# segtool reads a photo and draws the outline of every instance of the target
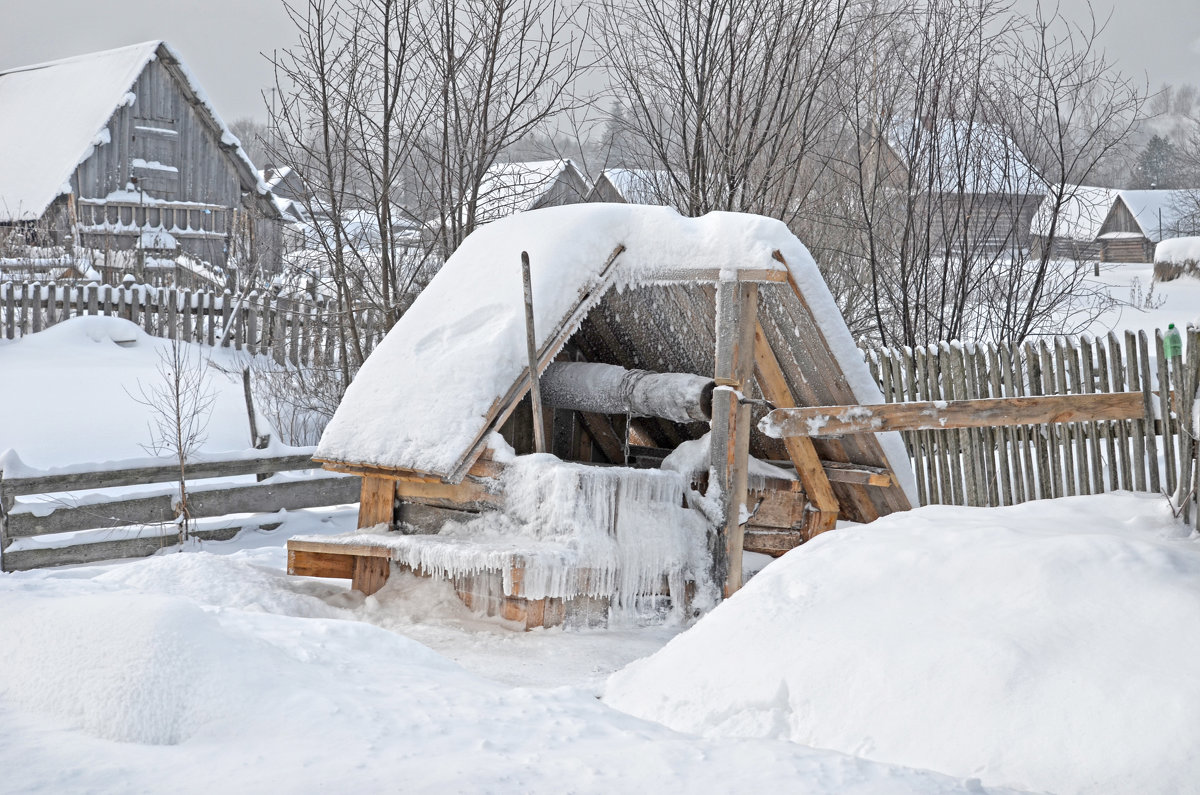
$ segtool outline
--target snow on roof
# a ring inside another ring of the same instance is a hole
[[[1090,243],[1096,239],[1119,191],[1110,188],[1068,185],[1063,187],[1063,203],[1060,209],[1055,231],[1055,238]],[[1056,198],[1052,193],[1048,193],[1040,205],[1031,223],[1031,234],[1044,237],[1049,236],[1051,219]]]
[[[91,155],[96,145],[102,145],[101,132],[118,106],[129,101],[129,91],[148,62],[153,59],[160,43],[156,41],[9,70],[0,74],[0,221],[37,220],[56,197],[70,190],[69,181],[76,167]]]
[[[683,218],[672,208],[597,203],[540,209],[485,226],[467,238],[363,365],[322,437],[315,457],[326,461],[417,471],[447,477],[458,467],[487,428],[490,413],[525,375],[528,366],[520,256],[524,249],[530,256],[537,342],[540,351],[564,325],[585,295],[592,306],[602,298],[607,288],[652,284],[672,276],[705,280],[736,277],[736,269],[783,270],[773,254],[780,251],[858,402],[879,403],[880,395],[808,250],[781,222],[757,216],[714,212],[700,218]],[[617,245],[626,246],[606,278],[600,274]],[[889,460],[903,466],[902,447],[894,450],[881,438]]]
[[[0,72],[0,222],[38,220],[55,198],[71,191],[70,180],[77,166],[90,157],[96,147],[110,143],[106,125],[118,107],[137,101],[131,90],[147,63],[161,56],[179,70],[188,88],[219,129],[222,142],[235,147],[232,154],[253,180],[260,196],[268,192],[236,139],[218,117],[209,100],[175,52],[165,42],[153,41]]]
[[[1188,214],[1187,198],[1190,191],[1176,190],[1120,190],[1119,195],[1143,231],[1146,238],[1153,242],[1185,232],[1196,231],[1179,227]]]
[[[480,186],[476,216],[478,224],[488,223],[516,213],[533,209],[562,173],[569,170],[575,172],[585,186],[590,187],[587,180],[570,159],[541,161],[498,163],[488,169]]]
[[[600,177],[606,178],[629,204],[663,204],[662,196],[670,193],[669,187],[669,179],[666,173],[660,170],[642,169],[612,168],[603,170]]]
[[[933,151],[937,168],[931,178],[925,174],[918,175],[919,179],[931,181],[933,189],[945,193],[987,194],[992,193],[1026,194],[1040,192],[1045,187],[1027,159],[1011,138],[995,125],[956,119],[938,119],[931,131],[918,122],[905,122],[891,126],[886,141],[901,161],[913,156],[921,161]]]

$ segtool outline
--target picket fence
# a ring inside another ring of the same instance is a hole
[[[253,291],[243,296],[226,291],[191,290],[143,285],[66,285],[6,282],[0,285],[0,336],[9,340],[40,331],[74,317],[87,315],[117,317],[131,321],[153,336],[216,345],[222,340],[225,328],[224,345],[297,365],[334,365],[338,360],[340,316],[333,301],[305,302],[266,291]],[[385,332],[377,312],[365,307],[355,315],[366,353],[373,349]]]
[[[1043,395],[1078,395],[1134,391],[1143,395],[1145,416],[1129,420],[1075,422],[1008,427],[907,431],[902,433],[914,469],[920,503],[983,506],[1011,505],[1029,500],[1098,493],[1120,489],[1176,495],[1186,514],[1196,519],[1197,445],[1192,424],[1195,397],[1200,383],[1200,330],[1192,326],[1184,335],[1184,355],[1167,359],[1163,332],[1110,334],[1102,338],[1083,336],[1031,340],[1023,344],[979,344],[950,342],[914,349],[886,348],[866,351],[866,360],[887,402],[955,400]]]

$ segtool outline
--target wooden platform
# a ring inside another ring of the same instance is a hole
[[[526,629],[561,626],[571,617],[574,623],[590,625],[601,623],[598,613],[607,614],[608,600],[591,597],[530,599],[522,594],[524,571],[518,562],[514,562],[508,578],[512,584],[511,593],[505,594],[505,572],[497,569],[452,578],[451,582],[460,600],[469,608],[482,615],[520,624]],[[341,544],[308,540],[290,539],[288,543],[288,574],[351,580],[351,588],[371,596],[385,585],[393,569],[422,576],[430,575],[392,560],[392,551],[383,546]]]

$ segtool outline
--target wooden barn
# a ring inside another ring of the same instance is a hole
[[[1193,215],[1189,213],[1190,191],[1176,190],[1120,190],[1117,194],[1097,234],[1101,261],[1148,263],[1153,262],[1156,244],[1166,238],[1200,234],[1200,230]]]
[[[900,122],[867,137],[866,149],[872,158],[879,158],[878,168],[889,186],[918,193],[931,204],[923,209],[933,225],[931,231],[936,240],[951,242],[965,251],[992,254],[1029,248],[1030,224],[1042,199],[1044,185],[1016,143],[997,125],[951,118]]]
[[[646,169],[610,168],[602,171],[589,192],[586,200],[590,202],[608,202],[653,205],[667,204],[662,197],[671,195],[669,177],[665,172]]]
[[[118,282],[128,270],[138,275],[146,256],[170,260],[182,254],[219,273],[235,260],[261,262],[269,273],[279,269],[280,214],[256,171],[175,52],[165,42],[152,42],[0,72],[0,234],[9,250],[52,251],[85,261],[106,280]]]
[[[350,578],[355,588],[372,594],[396,568],[451,581],[462,600],[477,610],[532,626],[570,622],[573,615],[668,593],[675,608],[701,607],[741,586],[742,550],[781,554],[844,519],[866,522],[912,505],[912,470],[896,434],[865,434],[840,439],[770,439],[754,425],[772,407],[877,403],[882,399],[809,253],[780,221],[726,212],[688,220],[669,208],[591,203],[536,211],[483,227],[467,239],[362,367],[325,432],[315,456],[329,469],[362,475],[359,533],[289,540],[289,570],[292,574]],[[523,286],[522,252],[528,253],[527,286]]]
[[[1058,217],[1054,220],[1054,211],[1057,200],[1053,192],[1047,192],[1031,222],[1030,235],[1033,249],[1040,254],[1044,246],[1050,246],[1052,256],[1078,260],[1098,260],[1102,257],[1101,230],[1119,193],[1118,189],[1077,185],[1066,185],[1061,192],[1062,202],[1058,209]],[[1051,221],[1055,227],[1051,235]]]
[[[481,183],[475,217],[478,224],[486,224],[518,213],[536,209],[584,202],[591,188],[590,182],[580,169],[569,159],[499,163],[488,169]]]

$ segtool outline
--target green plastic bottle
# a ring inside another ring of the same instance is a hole
[[[1171,322],[1164,337],[1164,350],[1165,356],[1169,359],[1182,356],[1182,341],[1180,333]]]

